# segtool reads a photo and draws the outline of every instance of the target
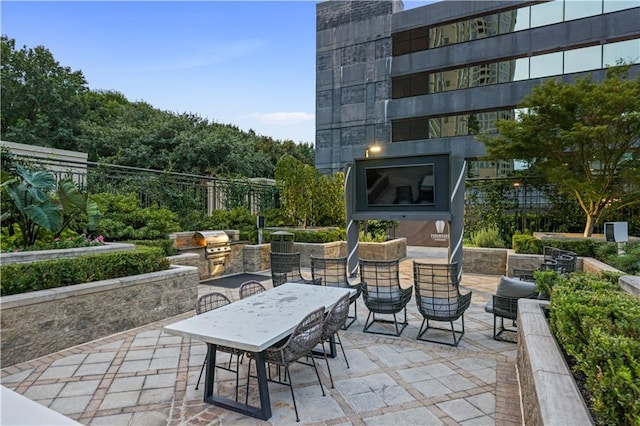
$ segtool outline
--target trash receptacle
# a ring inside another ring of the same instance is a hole
[[[282,231],[278,231],[270,234],[271,247],[271,251],[275,253],[294,253],[294,234],[288,232]]]

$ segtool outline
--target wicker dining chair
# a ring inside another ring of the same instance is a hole
[[[212,292],[199,297],[196,303],[196,314],[199,315],[204,313],[221,307],[230,304],[231,302],[224,294],[217,292]],[[239,374],[239,367],[244,351],[234,348],[218,345],[217,347],[217,351],[225,352],[230,354],[228,366],[222,364],[215,366],[219,368],[236,373],[236,386],[235,397],[237,402],[238,396]],[[209,354],[208,352],[201,369],[195,389],[198,389]],[[236,356],[236,366],[235,370],[231,368],[233,356]]]
[[[350,305],[353,305],[353,315],[348,317],[343,328],[346,329],[357,319],[357,299],[360,297],[361,291],[359,283],[354,285],[350,284],[347,277],[347,257],[331,258],[324,258],[311,256],[311,271],[313,280],[320,280],[321,285],[344,288],[357,291],[350,298]]]
[[[271,269],[273,286],[276,287],[287,282],[307,284],[314,284],[319,285],[321,281],[306,278],[302,275],[300,264],[300,253],[284,253],[270,252]]]
[[[414,287],[417,307],[424,319],[418,332],[417,340],[439,343],[457,347],[465,331],[464,320],[464,313],[470,305],[472,295],[471,291],[463,295],[459,292],[459,271],[457,262],[449,264],[432,264],[413,261],[414,279]],[[423,337],[429,329],[451,332],[453,337],[453,343]],[[451,328],[446,328],[430,326],[430,321],[449,322]],[[453,323],[461,318],[461,330],[456,330]]]
[[[334,335],[337,340],[336,344],[340,345],[347,368],[350,368],[339,334],[339,330],[343,328],[348,318],[350,303],[350,299],[348,294],[344,294],[328,313],[325,317],[321,336],[322,350],[331,382],[331,388],[334,388],[334,384],[331,371],[326,353],[325,343],[330,340]]]
[[[536,289],[535,282],[528,281],[517,278],[513,278],[502,276],[499,281],[495,293],[485,305],[485,311],[493,315],[493,339],[499,341],[517,342],[513,339],[505,337],[505,332],[511,335],[515,335],[516,330],[505,326],[504,322],[505,318],[512,321],[512,328],[516,326],[518,302],[519,298],[531,298],[536,296]],[[497,321],[500,317],[500,323],[498,327]]]
[[[266,291],[266,289],[259,281],[255,280],[251,280],[246,282],[242,283],[239,289],[239,298],[242,299]]]
[[[412,287],[404,288],[400,287],[399,270],[399,259],[391,260],[366,260],[360,259],[359,265],[361,280],[361,289],[364,302],[369,311],[363,332],[376,334],[400,336],[407,324],[407,311],[406,307],[412,296]],[[371,331],[370,328],[374,323],[393,324],[395,328],[395,333],[376,331]],[[393,320],[375,318],[377,314],[393,316]],[[404,310],[404,321],[398,322],[396,315]]]
[[[270,347],[264,351],[265,361],[273,365],[280,367],[284,367],[285,371],[284,378],[278,373],[278,379],[269,378],[270,381],[280,384],[288,386],[290,389],[296,415],[296,421],[299,421],[299,417],[294,392],[294,388],[289,366],[295,362],[301,363],[313,367],[322,391],[323,396],[326,396],[314,358],[311,354],[314,347],[319,344],[322,335],[325,310],[325,307],[320,307],[303,318],[289,337],[283,344]],[[250,358],[248,371],[247,390],[246,397],[248,401],[249,385],[249,380],[251,377],[251,360],[256,358],[249,353]],[[302,358],[311,358],[312,364],[301,360]]]

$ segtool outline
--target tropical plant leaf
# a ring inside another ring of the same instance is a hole
[[[57,230],[61,220],[60,208],[52,202],[47,202],[40,205],[28,205],[23,209],[23,213],[36,224],[51,232],[55,232]]]
[[[50,172],[46,171],[31,171],[27,169],[22,165],[18,165],[16,168],[17,173],[23,180],[28,186],[32,186],[40,191],[47,192],[55,189],[56,183],[54,175]]]
[[[58,184],[58,196],[64,212],[70,212],[74,209],[85,211],[86,199],[82,192],[77,187],[75,183],[70,179],[62,179]]]

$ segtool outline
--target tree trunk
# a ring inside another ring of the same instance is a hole
[[[587,214],[586,222],[583,234],[583,237],[591,237],[592,233],[593,233],[594,223],[594,216],[590,214]]]

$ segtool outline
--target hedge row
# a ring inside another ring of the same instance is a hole
[[[96,281],[165,270],[169,268],[169,262],[160,248],[148,247],[137,247],[135,251],[100,254],[95,254],[72,258],[2,265],[0,271],[2,278],[0,285],[0,294],[3,296]]]
[[[346,233],[345,229],[329,229],[331,230],[313,231],[288,230],[287,232],[294,234],[294,241],[302,243],[325,243],[346,240]],[[271,239],[271,232],[265,231],[263,235],[265,243],[270,243]]]
[[[596,248],[604,243],[585,238],[573,240],[569,239],[548,239],[542,240],[527,234],[521,234],[519,235],[514,235],[512,239],[512,245],[515,252],[523,254],[543,254],[543,247],[549,246],[564,250],[575,252],[578,256],[595,258]]]
[[[587,389],[591,395],[591,405],[598,424],[640,425],[640,299],[621,291],[618,285],[604,280],[593,274],[576,273],[561,277],[553,289],[549,308],[550,312],[550,323],[556,338],[568,356],[575,360],[574,370],[584,374]]]

